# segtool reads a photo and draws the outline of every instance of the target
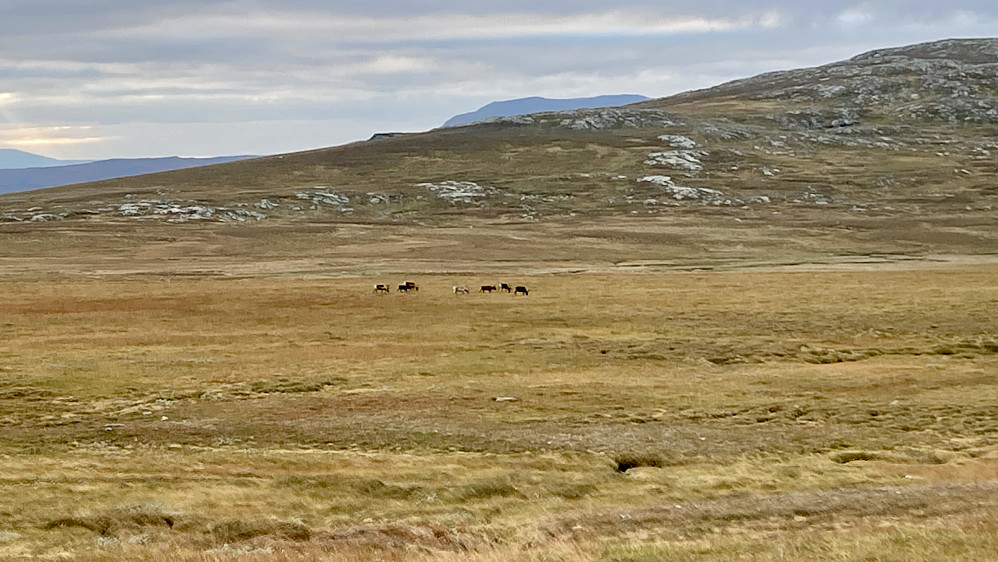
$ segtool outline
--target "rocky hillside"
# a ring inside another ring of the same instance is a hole
[[[849,126],[868,119],[899,123],[998,124],[998,39],[951,40],[869,52],[845,61],[814,68],[771,73],[648,103],[647,107],[665,107],[698,102],[716,103],[723,99],[750,102],[779,102],[798,111],[782,114],[786,123],[812,128]]]
[[[542,113],[423,133],[391,136],[345,146],[182,171],[0,197],[0,220],[10,222],[60,220],[99,221],[360,221],[412,222],[481,219],[503,222],[566,219],[583,216],[725,216],[732,220],[760,222],[777,215],[816,211],[833,223],[871,215],[904,217],[963,214],[986,217],[998,203],[998,136],[998,39],[948,41],[866,53],[844,62],[808,69],[772,73],[686,94],[625,107]]]
[[[645,101],[649,98],[639,95],[626,95],[607,95],[587,98],[553,99],[538,97],[533,97],[493,102],[475,111],[454,116],[446,121],[442,126],[449,127],[466,125],[489,120],[500,117],[508,117],[547,111],[568,111],[581,109],[607,107],[616,107]]]

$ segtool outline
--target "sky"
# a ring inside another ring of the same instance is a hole
[[[564,98],[626,93],[660,97],[771,71],[813,66],[838,61],[874,49],[956,37],[998,37],[998,1],[687,0],[593,0],[476,2],[472,0],[345,1],[325,0],[0,0],[0,146],[63,159],[274,154],[332,146],[368,138],[376,132],[432,130],[454,115],[474,110],[490,102],[530,96]]]

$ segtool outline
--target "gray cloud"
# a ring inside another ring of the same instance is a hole
[[[641,1],[505,2],[500,5],[434,1],[331,2],[322,0],[263,1],[259,0],[37,0],[16,6],[0,5],[0,144],[68,158],[282,152],[341,143],[365,137],[378,130],[423,130],[490,101],[530,95],[565,97],[615,93],[661,96],[766,71],[832,62],[870,49],[957,36],[990,35],[998,16],[998,6],[984,1],[833,1],[814,3],[782,1]]]

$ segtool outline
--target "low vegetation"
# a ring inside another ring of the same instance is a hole
[[[1,299],[3,342],[0,352],[1,455],[0,552],[7,559],[250,560],[367,559],[498,560],[817,559],[878,556],[882,559],[986,558],[993,551],[998,511],[998,396],[993,378],[998,359],[996,266],[982,264],[710,272],[521,275],[509,280],[531,287],[529,298],[497,294],[453,295],[452,285],[493,282],[494,275],[421,275],[419,294],[373,294],[370,279],[293,276],[4,280]]]

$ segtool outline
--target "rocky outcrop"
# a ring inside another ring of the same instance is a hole
[[[490,122],[506,124],[541,126],[551,126],[582,131],[594,131],[612,129],[662,128],[681,124],[681,119],[664,111],[651,109],[637,109],[627,108],[586,109],[559,113],[543,113],[496,119]]]
[[[451,203],[476,203],[491,194],[496,194],[496,189],[489,187],[480,185],[474,182],[450,180],[436,183],[425,183],[417,184],[417,187],[428,189],[438,197]]]

